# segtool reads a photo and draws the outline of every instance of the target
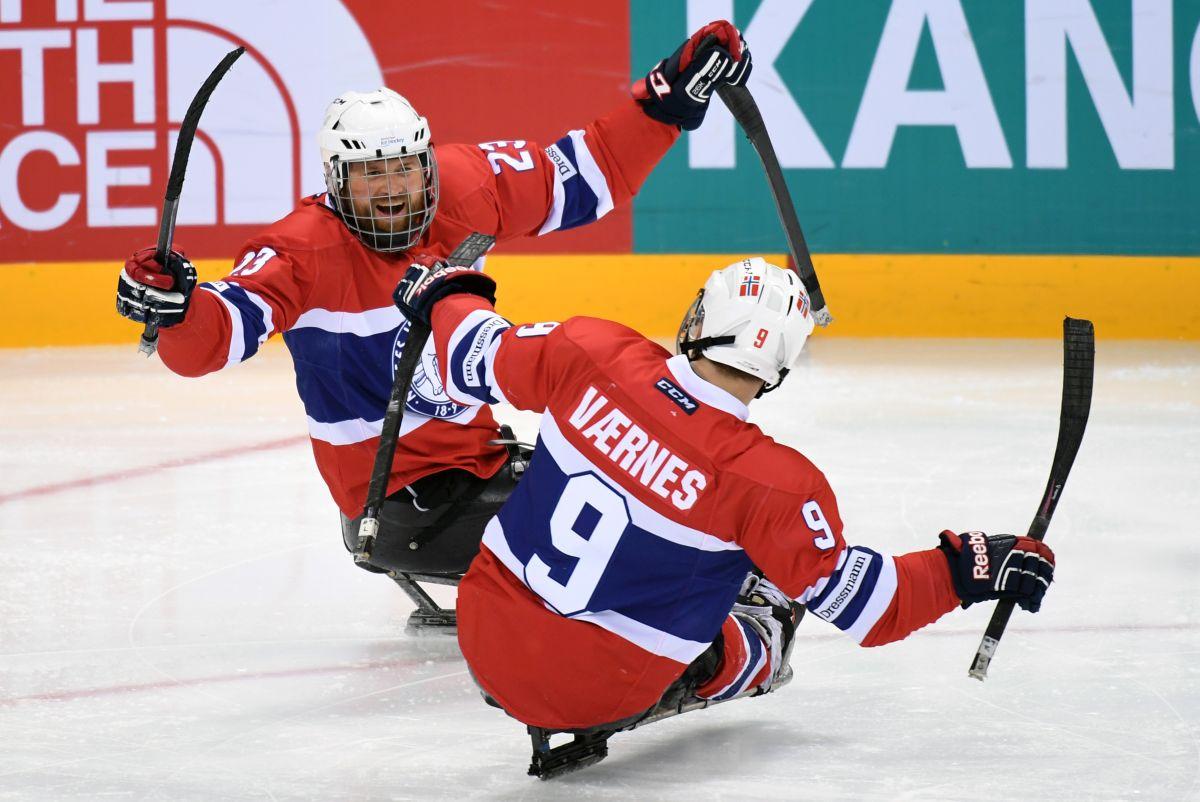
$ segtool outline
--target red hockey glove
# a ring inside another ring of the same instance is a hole
[[[154,246],[136,251],[125,264],[118,281],[116,307],[119,314],[140,323],[155,318],[160,329],[179,324],[184,318],[198,278],[195,269],[182,253],[173,250],[169,253],[166,267],[162,266],[156,259]]]
[[[491,303],[495,302],[496,283],[492,278],[469,267],[454,266],[439,262],[421,264],[431,260],[421,259],[409,268],[395,290],[393,297],[396,304],[408,319],[430,325],[434,304],[448,295],[459,293],[469,293],[485,298]]]
[[[946,555],[955,589],[964,608],[975,602],[1004,599],[1013,601],[1028,612],[1037,612],[1040,608],[1043,597],[1053,579],[1055,560],[1052,550],[1043,543],[1032,538],[1009,535],[988,536],[981,532],[968,532],[960,535],[947,530],[941,533],[939,549]]]
[[[707,24],[696,32],[668,58],[660,62],[643,80],[635,82],[632,88],[633,97],[640,102],[647,115],[663,123],[676,125],[685,130],[694,130],[702,124],[713,90],[723,85],[744,85],[752,69],[751,55],[739,31],[729,22],[722,20]]]

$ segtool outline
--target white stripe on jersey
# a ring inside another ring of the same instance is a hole
[[[810,606],[808,610],[823,620],[832,622],[838,620],[842,612],[848,609],[857,595],[867,583],[867,575],[874,556],[867,552],[851,548],[840,557],[838,567],[832,577],[838,577],[838,584],[828,594],[820,606]]]
[[[464,360],[447,365],[444,388],[446,394],[454,403],[477,406],[483,402],[458,383],[457,378],[461,374],[465,382],[479,388],[483,388],[501,403],[508,403],[495,377],[494,364],[501,340],[500,336],[510,325],[507,320],[490,310],[478,309],[473,311],[456,327],[448,342],[447,354],[453,355],[468,333],[475,327],[482,323],[476,337],[477,353],[474,347]],[[480,361],[483,365],[486,382],[477,381]]]
[[[213,294],[224,306],[229,317],[231,326],[231,335],[224,368],[240,363],[244,358],[245,346],[242,315],[241,311],[234,305],[223,297],[217,289],[201,285],[203,289]]]
[[[610,486],[620,494],[628,506],[631,520],[635,525],[660,538],[681,545],[703,551],[742,551],[737,543],[723,540],[711,534],[685,526],[670,519],[654,510],[614,481]],[[539,432],[542,444],[564,473],[571,475],[590,472],[600,476],[611,476],[608,472],[594,464],[567,440],[550,414],[543,414]]]
[[[384,333],[395,329],[403,323],[405,318],[396,306],[389,306],[357,312],[345,312],[318,308],[310,309],[299,316],[291,329],[313,328],[332,333],[348,333],[364,337]]]
[[[609,631],[651,653],[683,663],[689,663],[701,654],[710,644],[683,639],[640,622],[616,612],[610,610],[599,612],[585,612],[568,617],[577,620],[588,621]],[[505,537],[502,525],[497,517],[493,517],[485,528],[482,542],[512,574],[528,587],[525,576],[525,567],[512,552]]]
[[[847,555],[847,550],[843,549],[838,559],[834,572],[831,576],[822,577],[795,598],[796,601],[807,606],[812,599],[820,595],[824,590],[833,575],[840,571],[845,563]]]
[[[262,313],[262,318],[264,326],[264,332],[258,338],[260,345],[264,343],[271,335],[274,331],[273,313],[269,304],[257,294],[237,284],[247,297]]]
[[[897,587],[897,574],[893,557],[881,554],[882,562],[881,570],[867,603],[862,609],[853,625],[844,631],[860,644],[888,608],[895,594]]]
[[[574,151],[574,159],[573,163],[556,145],[551,145],[565,163],[575,169],[597,199],[594,219],[598,220],[614,209],[614,202],[605,176],[590,152],[585,141],[585,131],[576,129],[568,132]],[[551,208],[546,220],[538,232],[539,236],[552,232],[560,228],[567,201],[564,183],[576,175],[574,171],[564,176],[560,170],[554,170],[553,194]]]
[[[538,232],[539,236],[556,230],[561,226],[562,218],[565,208],[565,192],[562,177],[555,171],[552,193],[552,203],[550,212],[545,222]]]
[[[796,600],[806,605],[824,592],[829,582],[835,579],[839,583],[838,587],[829,592],[822,607],[810,607],[808,611],[825,621],[844,623],[838,610],[846,610],[863,585],[857,577],[864,577],[871,562],[877,559],[881,560],[879,573],[874,582],[868,590],[869,596],[850,625],[843,630],[858,643],[862,641],[886,611],[894,597],[897,586],[897,575],[894,558],[887,555],[874,555],[850,546],[840,554],[836,568],[829,577],[823,577],[803,592]],[[831,609],[836,604],[837,610]]]
[[[708,648],[710,644],[684,639],[649,626],[614,611],[609,610],[600,612],[584,612],[570,616],[574,620],[586,621],[599,626],[653,654],[685,664],[690,663]]]
[[[602,218],[614,208],[614,202],[606,178],[590,152],[584,140],[585,131],[576,129],[568,132],[575,150],[576,161],[579,171],[583,178],[597,198],[596,219]]]
[[[502,525],[497,517],[493,517],[486,525],[482,539],[482,543],[493,553],[507,569],[524,582],[524,566],[511,551],[504,534]]]

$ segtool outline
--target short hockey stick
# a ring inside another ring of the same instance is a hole
[[[429,327],[417,321],[411,321],[409,333],[395,371],[393,386],[383,421],[381,434],[368,489],[367,500],[359,526],[357,547],[354,552],[354,562],[361,564],[369,563],[379,526],[379,518],[385,499],[404,409],[414,372],[430,333]],[[494,236],[473,232],[466,237],[445,261],[451,265],[470,266],[495,243]]]
[[[1047,485],[1041,503],[1028,531],[1028,536],[1039,541],[1044,538],[1081,443],[1089,415],[1092,394],[1094,366],[1094,328],[1091,321],[1068,318],[1064,319],[1063,330],[1064,350],[1063,389],[1058,440]],[[999,601],[969,669],[969,676],[984,681],[989,665],[1015,606],[1014,601]]]
[[[762,163],[781,224],[784,230],[795,267],[808,293],[816,323],[826,327],[832,320],[817,277],[812,259],[792,202],[789,191],[763,119],[755,101],[747,87],[726,85],[717,90],[719,95],[754,147]]]
[[[245,52],[242,46],[226,54],[203,83],[193,99],[180,126],[160,220],[159,233],[155,256],[159,264],[165,267],[168,263],[168,254],[171,248],[178,210],[178,206],[192,145],[201,115],[212,93],[231,66]],[[139,352],[148,357],[156,352],[158,335],[158,318],[151,313],[147,318],[139,345]]]

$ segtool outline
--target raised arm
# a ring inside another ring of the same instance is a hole
[[[498,239],[539,235],[592,223],[635,196],[655,166],[679,137],[680,129],[692,130],[702,123],[713,92],[722,85],[744,83],[750,72],[750,54],[735,27],[721,20],[702,27],[632,87],[632,98],[583,128],[571,130],[546,147],[522,140],[503,140],[479,144],[476,158],[486,160],[492,176],[489,188],[499,216]]]

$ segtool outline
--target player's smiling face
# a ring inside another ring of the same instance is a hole
[[[425,168],[419,155],[410,155],[349,163],[346,187],[347,198],[361,226],[380,234],[402,234],[421,226],[426,206]]]

